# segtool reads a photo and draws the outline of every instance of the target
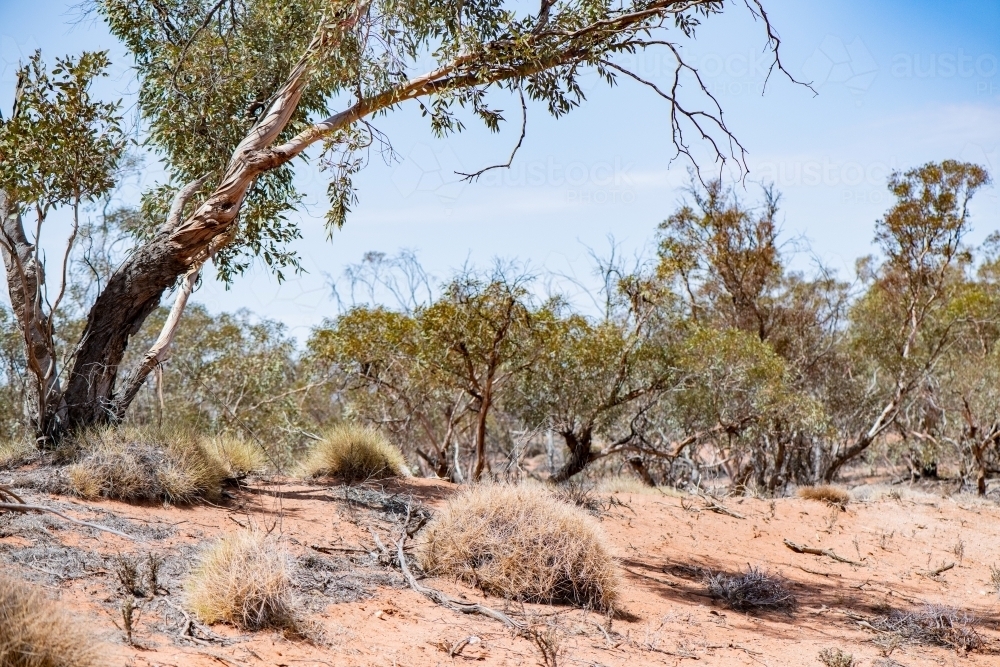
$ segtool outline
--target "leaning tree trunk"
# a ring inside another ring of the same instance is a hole
[[[564,35],[538,32],[530,38],[540,46],[557,39],[558,49],[539,58],[513,59],[502,66],[487,66],[500,49],[482,48],[477,53],[461,54],[430,72],[355,101],[350,107],[310,126],[281,145],[277,143],[295,113],[312,67],[356,26],[361,17],[367,14],[369,1],[359,0],[347,14],[319,27],[312,42],[287,79],[275,93],[269,108],[236,148],[217,185],[185,221],[181,219],[182,204],[151,240],[136,249],[116,270],[91,309],[61,395],[56,367],[43,356],[30,368],[40,381],[54,383],[42,393],[47,413],[55,409],[57,417],[42,417],[39,423],[54,437],[69,430],[120,420],[142,383],[163,359],[180,317],[170,317],[155,346],[122,382],[118,382],[119,368],[129,341],[160,302],[162,294],[232,240],[237,229],[238,217],[248,190],[260,175],[288,163],[309,148],[369,115],[409,100],[447,91],[523,79],[552,68],[588,61],[595,38],[609,28],[605,20]],[[644,30],[651,15],[679,14],[676,3],[656,1],[645,10],[620,17],[613,22],[615,31],[635,33]],[[30,354],[38,334],[49,329],[37,308],[22,321]],[[585,451],[572,456],[562,474],[567,477],[581,470],[589,459],[589,432]],[[8,276],[27,246],[19,243],[16,232],[5,255]],[[39,272],[25,272],[26,281],[11,283],[12,297],[32,294],[32,280],[41,280]],[[4,216],[5,229],[11,216]]]
[[[585,468],[594,459],[591,451],[593,432],[592,427],[586,427],[578,433],[572,430],[561,432],[569,451],[569,455],[565,463],[555,474],[551,476],[550,481],[557,483],[565,482]]]

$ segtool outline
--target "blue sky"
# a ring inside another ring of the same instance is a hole
[[[996,0],[948,2],[773,0],[764,3],[781,35],[784,65],[798,78],[813,81],[817,95],[776,75],[764,93],[763,31],[738,4],[703,26],[698,39],[683,46],[722,104],[730,126],[747,150],[750,173],[747,196],[756,196],[754,181],[773,180],[783,195],[783,228],[786,239],[806,239],[813,255],[849,278],[855,257],[871,252],[872,225],[890,203],[883,183],[889,171],[955,157],[980,162],[1000,175],[1000,7]],[[335,310],[325,281],[369,250],[415,249],[429,271],[441,277],[467,262],[484,265],[494,257],[517,258],[537,268],[589,280],[589,248],[605,252],[611,234],[629,254],[649,249],[657,224],[675,208],[688,177],[686,162],[672,161],[666,103],[648,89],[626,80],[612,90],[592,78],[586,85],[589,101],[563,119],[553,120],[540,108],[530,108],[525,142],[509,172],[494,172],[476,184],[460,184],[452,171],[469,171],[506,159],[520,131],[516,99],[506,103],[512,121],[497,137],[470,123],[470,131],[443,141],[434,139],[413,105],[377,122],[403,160],[387,166],[376,155],[358,180],[360,203],[344,228],[326,239],[322,174],[302,167],[299,180],[308,197],[300,218],[305,237],[297,246],[307,272],[280,285],[261,267],[237,281],[230,291],[209,280],[196,297],[215,311],[244,307],[285,322],[299,336]],[[9,108],[15,62],[40,46],[48,56],[88,49],[110,48],[118,66],[105,92],[128,98],[131,83],[122,51],[98,22],[73,25],[73,3],[51,0],[0,2],[0,106]],[[974,242],[1000,227],[996,187],[980,194],[974,205]],[[662,62],[652,57],[627,63],[651,79],[662,82],[669,73]],[[795,265],[807,269],[812,257],[803,253]]]

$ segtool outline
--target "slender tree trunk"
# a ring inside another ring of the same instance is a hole
[[[475,444],[476,452],[476,461],[473,475],[472,476],[473,480],[478,481],[487,467],[486,450],[487,421],[492,402],[492,380],[487,380],[477,419]]]
[[[42,308],[41,296],[44,283],[44,270],[36,260],[36,249],[27,239],[21,216],[4,192],[0,191],[0,240],[11,306],[23,335],[29,376],[25,381],[26,391],[25,410],[30,426],[41,443],[49,442],[59,429],[66,415],[60,384],[50,323]]]
[[[645,486],[651,487],[655,487],[656,483],[641,457],[639,456],[629,457],[628,462],[630,466],[639,476]]]
[[[566,443],[569,454],[565,463],[549,480],[555,483],[564,482],[583,470],[592,460],[591,448],[592,444],[592,426],[582,429],[579,434],[572,430],[565,431],[561,433]]]

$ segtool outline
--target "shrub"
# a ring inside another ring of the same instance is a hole
[[[203,444],[206,451],[218,459],[231,478],[239,478],[251,473],[257,473],[262,471],[267,467],[268,461],[267,455],[258,443],[229,435],[222,435],[204,439]]]
[[[794,596],[783,579],[777,576],[768,574],[754,567],[749,567],[745,573],[735,574],[720,573],[708,576],[708,591],[715,597],[721,599],[731,608],[738,611],[761,611],[780,610],[789,611],[794,608],[796,601]]]
[[[200,497],[214,498],[219,495],[222,482],[227,474],[221,463],[204,448],[197,438],[183,432],[125,427],[109,427],[85,432],[73,442],[78,449],[78,461],[67,469],[70,488],[79,495],[89,498],[100,496],[128,501],[145,500],[164,500],[177,503],[190,502]]]
[[[902,638],[916,643],[943,646],[969,651],[981,649],[984,645],[984,640],[977,630],[976,620],[971,616],[953,608],[939,605],[928,605],[920,609],[906,612],[893,609],[886,614],[870,620],[871,625],[880,631],[892,633]]]
[[[186,603],[201,621],[208,624],[226,622],[247,630],[256,630],[269,627],[292,628],[297,624],[286,551],[275,539],[258,530],[251,529],[229,534],[219,539],[206,550],[185,586]]]
[[[618,582],[613,560],[594,521],[580,510],[556,499],[547,490],[530,486],[481,485],[466,489],[452,498],[428,527],[425,542],[418,551],[421,566],[428,574],[453,576],[477,586],[488,594],[516,600],[538,602],[564,602],[611,611],[618,596]]]
[[[843,506],[847,504],[850,498],[849,494],[845,490],[829,485],[822,485],[820,486],[814,486],[800,487],[797,492],[798,496],[804,499],[810,500],[823,501],[833,504]]]
[[[347,481],[360,481],[368,479],[380,479],[410,475],[403,454],[378,431],[371,427],[348,424],[341,424],[327,431],[321,440],[314,444],[303,465],[304,471],[310,477],[338,477]]]
[[[62,610],[58,605],[27,584],[0,574],[0,667],[95,667],[106,663],[103,656],[99,658],[98,644],[94,638],[85,631],[82,624]]]
[[[826,667],[855,667],[853,655],[838,648],[834,649],[827,648],[820,651],[818,658]]]

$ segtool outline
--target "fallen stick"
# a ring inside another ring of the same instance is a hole
[[[720,514],[739,519],[745,519],[746,517],[713,500],[704,497],[706,504],[705,509]]]
[[[922,574],[928,577],[936,577],[944,572],[954,568],[956,564],[952,561],[951,563],[945,564],[934,570]]]
[[[358,547],[326,547],[313,544],[314,545],[309,545],[311,549],[323,553],[330,554],[339,552],[356,553],[364,553],[366,554],[371,553],[371,550]]]
[[[784,544],[790,549],[797,553],[802,553],[821,556],[826,556],[836,561],[857,566],[863,565],[862,563],[853,561],[838,555],[830,549],[823,549],[815,548],[804,545],[799,545],[785,538]]]
[[[37,505],[32,505],[21,503],[0,503],[0,512],[5,511],[10,511],[23,513],[36,512],[45,512],[57,515],[65,520],[78,525],[87,527],[119,536],[134,541],[142,541],[140,539],[108,527],[93,523],[75,519],[57,510],[48,507]]]
[[[440,591],[423,585],[418,582],[408,567],[404,551],[405,535],[405,530],[403,535],[397,543],[397,551],[400,567],[411,588],[436,603],[454,611],[465,614],[479,614],[501,622],[507,626],[521,632],[528,628],[525,624],[510,617],[499,611],[477,603],[465,602],[451,598]]]

